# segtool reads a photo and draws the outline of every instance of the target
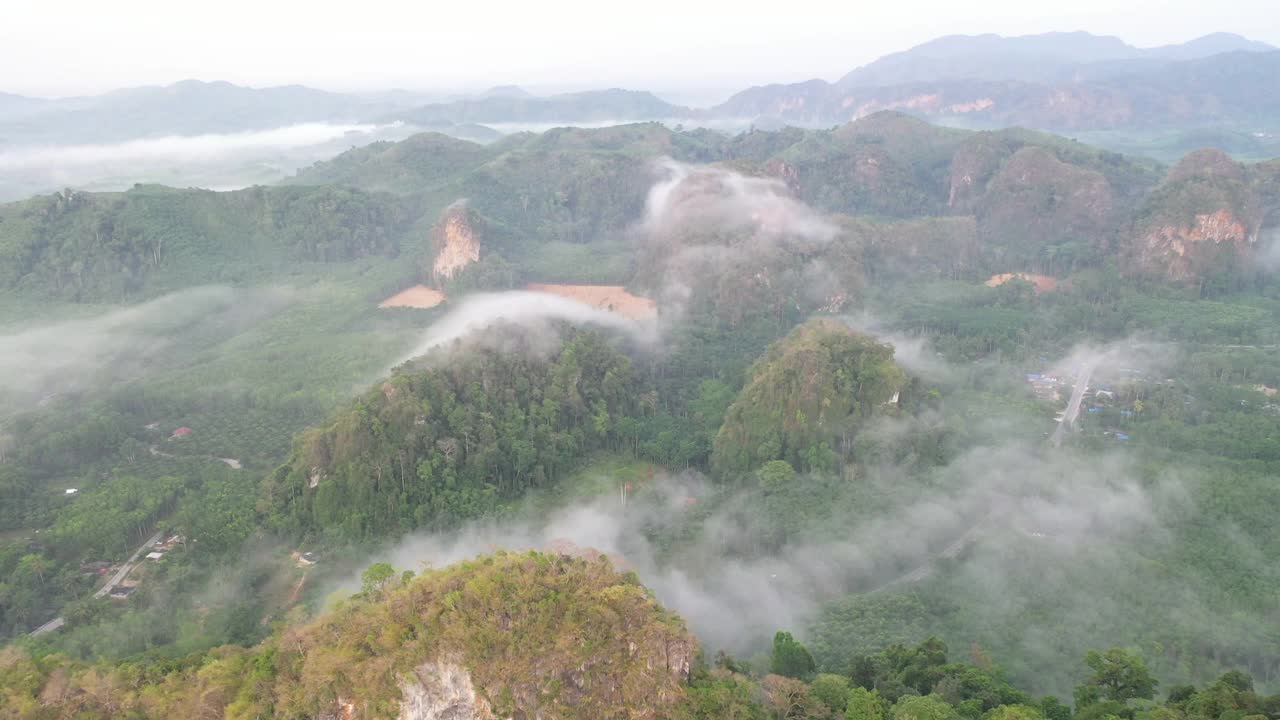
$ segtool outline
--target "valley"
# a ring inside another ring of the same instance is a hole
[[[155,138],[261,133],[261,125],[340,121],[389,129],[326,137],[326,152],[279,161],[258,185],[222,190],[163,185],[199,163],[110,190],[17,191],[0,216],[0,715],[17,719],[168,718],[787,720],[1280,720],[1280,483],[1279,162],[1264,141],[1234,148],[1217,140],[1271,121],[1273,93],[1245,97],[1274,63],[1275,48],[1227,34],[1143,50],[1112,38],[1066,32],[1039,37],[954,36],[881,58],[836,81],[754,87],[709,110],[680,107],[649,93],[619,89],[534,95],[509,85],[470,95],[356,94],[200,82],[36,106],[0,95],[0,136],[132,144],[125,108],[144,107]],[[731,115],[748,123],[727,131],[705,127]],[[1141,153],[1085,142],[1104,135]],[[2,194],[26,180],[0,177]]]

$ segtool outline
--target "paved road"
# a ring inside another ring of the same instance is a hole
[[[1051,442],[1054,447],[1059,447],[1065,438],[1066,433],[1074,424],[1079,414],[1083,398],[1095,367],[1094,363],[1087,361],[1079,368],[1075,379],[1073,391],[1062,420],[1058,425],[1051,437]]]
[[[134,568],[145,551],[161,539],[163,533],[158,531],[141,546],[131,556],[108,581],[104,586],[94,593],[93,598],[103,598],[123,581]],[[65,618],[59,616],[41,626],[30,633],[31,636],[36,636],[59,629],[65,624]]]

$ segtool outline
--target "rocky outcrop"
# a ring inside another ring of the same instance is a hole
[[[415,668],[412,674],[401,678],[400,685],[402,695],[398,720],[497,720],[486,700],[477,695],[469,672],[454,662],[438,661],[425,663]]]
[[[363,720],[394,717],[403,720],[551,720],[654,720],[670,717],[681,702],[698,646],[681,621],[660,606],[633,575],[620,573],[603,554],[585,549],[576,554],[502,553],[440,570],[428,571],[410,582],[390,583],[371,599],[339,608],[274,645],[277,656],[288,660],[290,669],[276,678],[274,693],[298,699],[296,709],[335,720]],[[318,712],[307,708],[318,701]]]
[[[1135,250],[1136,269],[1145,274],[1157,273],[1174,282],[1191,283],[1198,281],[1211,265],[1222,262],[1238,264],[1251,258],[1253,246],[1257,239],[1256,232],[1229,208],[1221,208],[1212,212],[1195,214],[1191,222],[1184,224],[1157,224],[1137,238]]]
[[[455,277],[462,269],[479,260],[481,245],[481,228],[478,214],[470,210],[464,200],[459,200],[448,207],[442,214],[432,231],[433,260],[430,269],[430,278],[434,284],[438,285]]]
[[[1189,154],[1172,169],[1164,182],[1147,200],[1137,217],[1122,252],[1127,271],[1136,275],[1144,275],[1184,284],[1197,284],[1212,276],[1253,272],[1253,260],[1260,229],[1267,214],[1266,194],[1257,192],[1258,183],[1252,180],[1244,167],[1218,150],[1203,150]]]

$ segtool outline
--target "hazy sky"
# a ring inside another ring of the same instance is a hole
[[[1141,47],[1180,41],[1215,31],[1235,32],[1280,46],[1280,15],[1273,0],[1056,0],[992,0],[974,3],[951,0],[792,0],[769,2],[706,0],[524,0],[516,3],[485,0],[225,0],[199,3],[189,0],[59,0],[52,2],[9,1],[0,24],[0,91],[42,95],[77,94],[139,84],[163,84],[187,78],[220,79],[255,86],[298,83],[333,89],[462,89],[509,83],[565,87],[718,88],[821,77],[832,79],[874,58],[944,34],[992,32],[1010,34],[1079,29],[1118,36]]]

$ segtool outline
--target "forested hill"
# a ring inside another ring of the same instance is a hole
[[[598,449],[622,447],[629,418],[640,412],[629,359],[595,332],[565,332],[562,345],[555,338],[538,338],[510,325],[490,329],[486,339],[434,353],[422,368],[404,366],[325,425],[301,435],[288,462],[267,479],[265,490],[273,526],[282,531],[321,533],[348,539],[393,535],[415,529],[440,529],[492,513],[496,508],[534,488],[547,487],[584,455]],[[558,346],[547,356],[546,345]]]
[[[382,562],[363,572],[361,591],[312,621],[283,624],[256,647],[225,646],[201,657],[109,665],[73,661],[63,656],[33,657],[17,646],[0,651],[0,710],[15,720],[95,720],[111,718],[324,718],[434,720],[553,717],[568,720],[1056,720],[1120,718],[1195,720],[1268,719],[1280,715],[1280,696],[1257,693],[1248,674],[1233,671],[1202,687],[1174,686],[1161,701],[1152,700],[1163,687],[1139,655],[1119,648],[1089,652],[1076,673],[1075,710],[1055,696],[1036,697],[1009,683],[994,660],[975,644],[962,662],[936,637],[911,647],[896,643],[879,653],[856,656],[842,672],[818,673],[810,651],[787,631],[777,632],[770,651],[751,664],[720,652],[713,660],[701,654],[681,619],[658,604],[632,573],[620,574],[602,556],[502,552],[446,568],[401,572]]]
[[[394,113],[389,118],[427,126],[442,123],[592,123],[682,117],[689,115],[691,110],[670,104],[648,92],[626,90],[614,88],[540,97],[506,94],[486,96],[424,106]]]
[[[853,330],[838,320],[816,319],[799,326],[773,346],[748,369],[746,385],[730,407],[715,440],[712,464],[718,474],[741,477],[770,461],[783,461],[805,471],[834,471],[843,461],[860,426],[876,414],[896,411],[909,378],[892,360],[893,349]]]
[[[0,287],[41,296],[84,302],[117,302],[205,283],[267,281],[297,262],[338,262],[371,255],[394,255],[415,217],[398,199],[337,187],[274,188],[258,187],[231,192],[140,186],[123,193],[62,192],[0,207]]]
[[[707,131],[677,131],[652,123],[592,130],[563,128],[538,135],[513,136],[485,148],[440,136],[420,136],[403,142],[360,148],[300,173],[295,183],[328,182],[431,199],[434,205],[461,197],[490,222],[508,253],[529,242],[578,244],[617,240],[640,220],[649,189],[664,175],[653,163],[662,156],[689,163],[715,163],[750,175],[775,179],[799,200],[823,212],[873,220],[928,219],[904,240],[914,255],[956,257],[953,247],[974,246],[974,261],[952,269],[969,278],[1016,270],[1062,276],[1081,268],[1113,264],[1126,274],[1193,284],[1247,274],[1259,232],[1276,223],[1272,214],[1280,204],[1280,165],[1243,165],[1217,153],[1195,153],[1171,170],[1152,161],[1134,159],[1050,135],[1019,130],[973,132],[942,128],[887,111],[829,130],[754,131],[730,137]],[[973,226],[939,220],[971,217]],[[1225,193],[1208,185],[1237,183]],[[1191,250],[1176,257],[1179,243]]]
[[[314,621],[288,625],[254,648],[224,646],[203,662],[183,660],[152,667],[125,663],[113,669],[54,658],[32,659],[17,647],[0,651],[0,712],[11,719],[202,718],[400,718],[406,720],[476,720],[513,717],[555,717],[570,720],[695,717],[686,708],[686,686],[698,649],[682,620],[659,605],[633,575],[621,575],[602,559],[530,554],[500,554],[414,576],[413,570],[397,576],[386,564],[369,568],[362,592]]]
[[[1248,282],[1258,237],[1275,224],[1280,200],[1280,164],[1242,165],[1218,153],[1195,153],[1172,170],[1052,136],[1024,131],[969,132],[936,127],[902,115],[884,112],[831,130],[788,130],[727,136],[705,130],[677,131],[652,123],[596,129],[562,129],[510,137],[486,147],[434,134],[357,149],[302,172],[289,186],[220,193],[141,186],[124,193],[65,192],[0,207],[0,288],[17,288],[78,301],[115,301],[202,282],[235,282],[268,277],[287,261],[333,262],[407,249],[416,261],[438,212],[461,197],[486,220],[490,247],[547,281],[577,264],[580,280],[625,284],[634,278],[626,260],[584,262],[578,249],[595,246],[629,255],[621,243],[643,217],[649,190],[664,176],[658,158],[718,166],[778,182],[778,190],[826,214],[860,218],[859,238],[840,244],[846,255],[872,253],[879,261],[907,270],[895,255],[941,259],[950,275],[977,281],[994,273],[1032,272],[1061,277],[1080,269],[1114,264],[1125,274],[1225,290]],[[915,227],[888,224],[911,219]]]

